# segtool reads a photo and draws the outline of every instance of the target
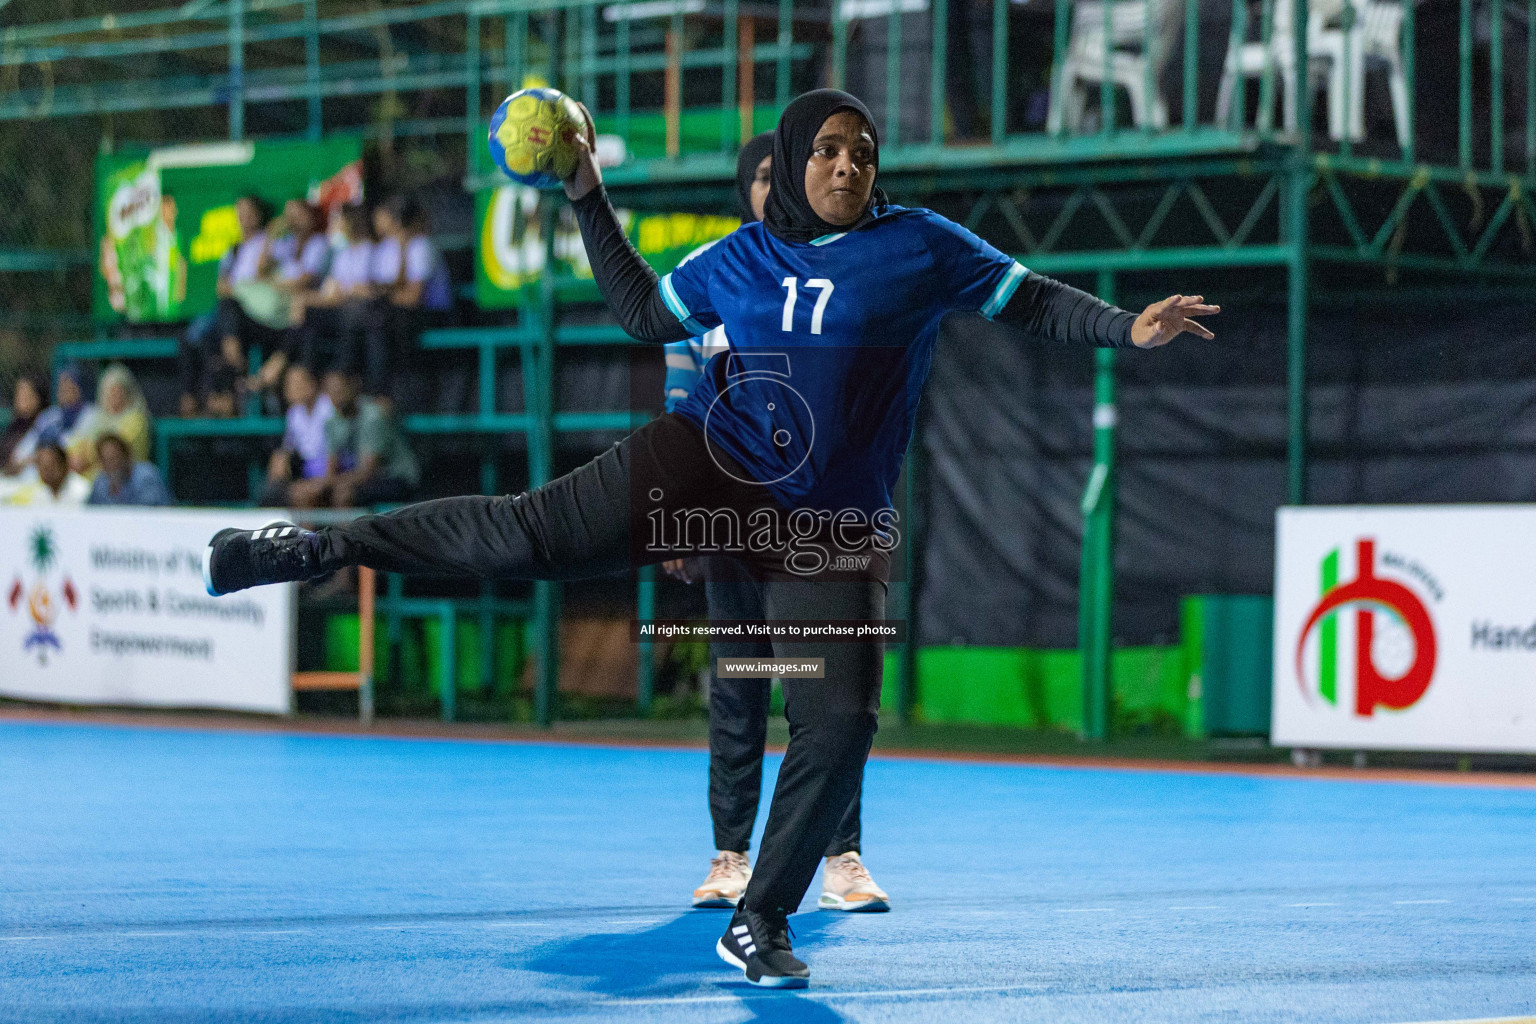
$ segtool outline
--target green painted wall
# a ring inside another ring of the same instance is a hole
[[[1196,737],[1212,734],[1263,734],[1269,725],[1272,600],[1268,596],[1219,595],[1187,598],[1182,604],[1180,645],[1116,648],[1112,655],[1113,695],[1112,731],[1117,734],[1150,733]],[[1078,651],[1006,647],[934,646],[919,650],[915,719],[923,723],[988,725],[1077,733],[1082,727],[1082,662]],[[440,622],[429,619],[407,622],[402,632],[400,677],[405,691],[425,697],[441,694]],[[496,628],[494,699],[510,699],[528,653],[522,622],[501,619]],[[358,626],[356,614],[335,614],[326,621],[326,669],[356,671]],[[479,622],[466,614],[457,627],[457,687],[461,693],[479,692]],[[881,708],[895,711],[899,652],[888,651],[885,663]],[[376,662],[381,679],[392,671],[386,632],[378,630]],[[774,713],[782,710],[782,696],[775,690]]]

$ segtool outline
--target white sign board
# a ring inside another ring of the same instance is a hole
[[[1536,753],[1536,505],[1482,506],[1318,507],[1280,509],[1278,514],[1272,742],[1283,746]]]
[[[270,513],[116,508],[72,510],[0,509],[0,695],[72,703],[220,708],[279,713],[289,712],[292,647],[293,587],[261,587],[220,599],[207,596],[201,577],[201,554],[211,534],[226,526],[257,527],[271,518]]]

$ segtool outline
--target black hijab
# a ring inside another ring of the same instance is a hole
[[[870,220],[869,210],[852,225],[833,225],[819,217],[809,203],[805,189],[805,174],[816,136],[828,117],[841,110],[851,110],[863,117],[875,142],[877,169],[878,165],[878,136],[871,113],[862,101],[848,93],[832,89],[821,89],[802,94],[789,104],[782,113],[774,137],[771,189],[765,208],[764,223],[770,233],[785,241],[807,242],[824,235],[855,230]],[[877,186],[872,193],[870,207],[884,205],[888,200]]]
[[[757,168],[763,159],[772,155],[775,133],[771,131],[757,135],[744,144],[738,154],[736,177],[736,191],[742,219],[745,224],[758,220],[751,205],[751,190],[755,181]]]

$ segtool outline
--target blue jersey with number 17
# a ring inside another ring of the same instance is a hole
[[[1027,273],[1024,267],[966,229],[929,210],[884,205],[863,228],[802,243],[780,241],[757,222],[742,227],[662,278],[661,293],[671,311],[697,336],[723,323],[730,348],[710,360],[696,389],[674,409],[701,427],[711,450],[730,457],[719,464],[737,476],[732,459],[784,507],[834,513],[851,508],[870,516],[890,506],[942,318],[952,312],[977,312],[991,319],[1003,308]]]

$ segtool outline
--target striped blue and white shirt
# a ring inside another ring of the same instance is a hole
[[[665,348],[666,368],[665,385],[665,407],[668,412],[673,411],[678,403],[689,396],[701,380],[705,366],[712,357],[729,349],[724,327],[720,325],[702,336],[667,344]]]
[[[672,412],[678,403],[690,395],[701,379],[705,365],[713,356],[729,350],[729,343],[723,326],[717,326],[703,335],[665,345],[666,374],[664,385],[666,412]],[[716,240],[706,243],[684,257],[679,266],[695,258],[715,244]]]

